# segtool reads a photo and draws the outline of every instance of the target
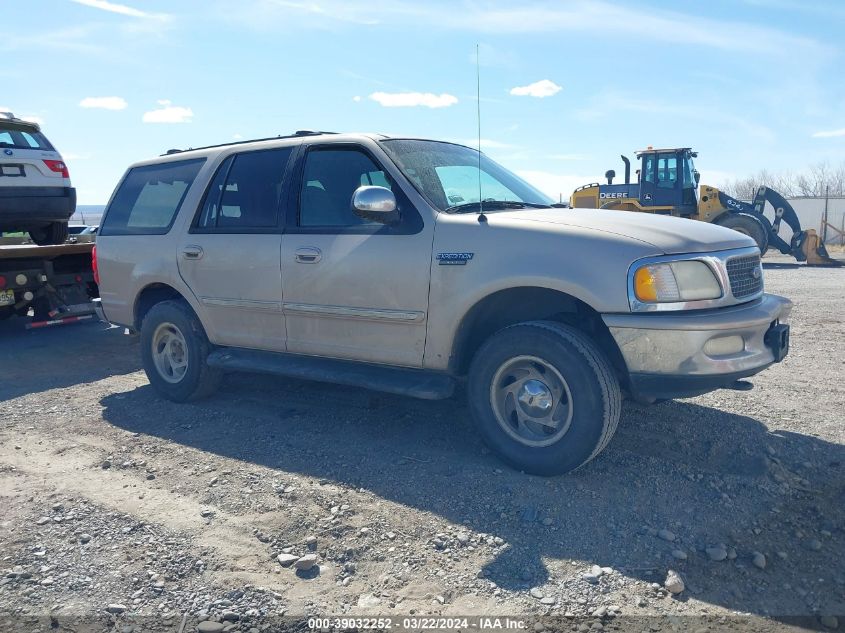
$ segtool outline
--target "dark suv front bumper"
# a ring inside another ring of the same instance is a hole
[[[22,231],[43,226],[53,222],[67,222],[74,212],[76,207],[76,190],[72,187],[0,187],[0,231]]]

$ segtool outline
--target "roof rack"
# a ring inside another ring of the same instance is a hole
[[[280,135],[271,137],[243,140],[193,148],[181,149],[176,148],[167,150],[162,156],[171,155],[188,151],[203,150],[249,143],[274,140],[295,138],[300,137],[333,134],[337,134],[337,132],[306,130],[299,130],[294,133],[289,135]]]

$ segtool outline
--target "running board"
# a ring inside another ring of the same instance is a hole
[[[264,373],[330,383],[346,385],[430,400],[445,399],[454,393],[455,379],[443,373],[362,363],[327,358],[234,348],[221,348],[210,353],[207,359],[208,366],[227,371],[242,371]]]

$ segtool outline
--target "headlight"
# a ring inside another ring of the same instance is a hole
[[[722,288],[711,268],[703,262],[692,260],[671,262],[644,264],[635,271],[633,278],[633,292],[636,299],[643,303],[671,303],[717,299],[722,296]]]

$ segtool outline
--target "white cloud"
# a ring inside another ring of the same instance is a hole
[[[229,21],[236,19],[260,29],[274,29],[298,19],[308,27],[324,29],[345,23],[368,25],[410,25],[416,28],[428,27],[494,34],[562,33],[573,32],[589,33],[599,39],[606,40],[636,33],[641,40],[675,43],[688,47],[707,47],[721,50],[745,52],[792,60],[799,58],[817,63],[820,58],[833,56],[838,52],[832,44],[751,22],[706,18],[694,14],[671,10],[647,11],[620,1],[596,0],[570,0],[566,2],[511,3],[463,2],[456,11],[453,2],[430,0],[424,3],[413,0],[321,0],[317,2],[302,0],[266,0],[247,4],[242,2],[234,16],[227,3],[221,3],[220,18]]]
[[[812,138],[826,138],[841,137],[845,137],[845,128],[835,130],[819,131],[812,134]]]
[[[445,93],[438,95],[431,93],[410,92],[402,93],[395,93],[377,92],[369,95],[369,98],[374,101],[385,107],[413,107],[422,106],[430,108],[436,108],[447,107],[458,103],[458,98],[452,95]]]
[[[524,86],[515,87],[510,90],[510,95],[521,96],[529,96],[538,98],[542,98],[552,96],[558,93],[563,88],[548,79],[544,79]]]
[[[85,108],[91,108],[111,110],[124,110],[128,105],[126,100],[121,97],[113,96],[108,97],[87,97],[80,101],[79,106]]]
[[[363,98],[359,95],[355,95],[357,96],[353,96],[352,100],[355,102],[360,102],[362,99]]]
[[[79,4],[105,11],[131,17],[154,19],[166,19],[170,16],[163,14],[152,14],[126,5],[110,2],[106,0],[71,0]]]
[[[163,107],[144,113],[142,119],[144,123],[188,123],[192,122],[193,112],[191,108],[179,106],[173,106],[169,100],[159,100],[158,104]]]
[[[243,139],[243,137],[240,133],[236,133],[231,137],[235,140],[239,140]]]
[[[585,107],[575,112],[576,118],[586,121],[592,121],[613,116],[619,113],[638,113],[637,119],[660,116],[664,120],[666,115],[698,121],[707,119],[713,123],[734,129],[745,135],[770,142],[776,138],[774,131],[750,117],[736,115],[723,109],[716,103],[702,101],[691,103],[643,98],[632,94],[605,90],[593,96]],[[667,142],[672,146],[675,142],[684,143],[684,139]]]

